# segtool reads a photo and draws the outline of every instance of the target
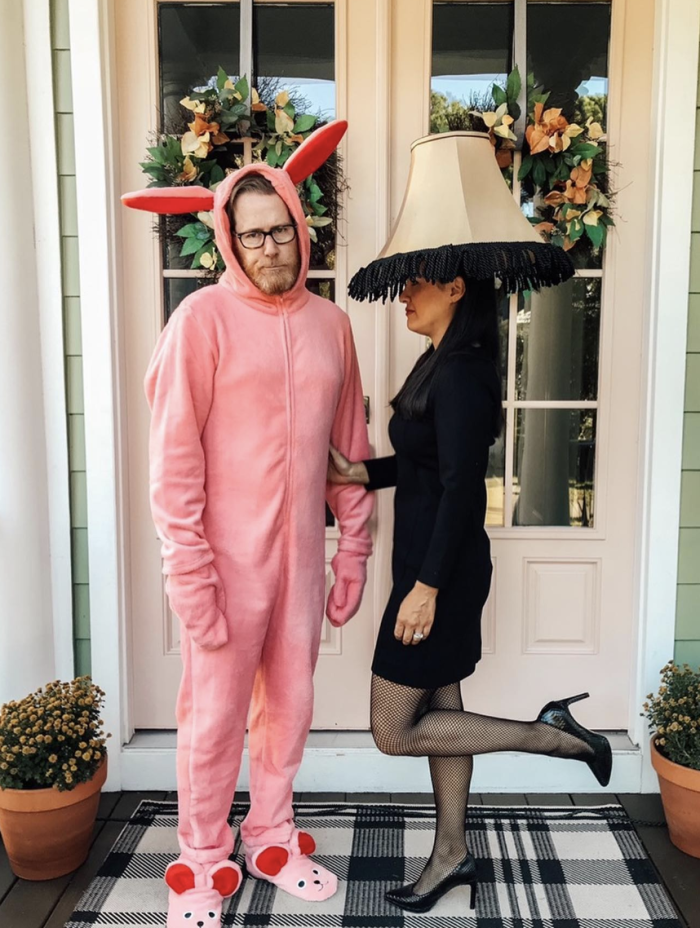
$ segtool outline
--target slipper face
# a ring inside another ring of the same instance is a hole
[[[311,902],[321,902],[330,898],[337,892],[337,877],[332,873],[305,855],[297,856],[290,855],[288,849],[282,846],[271,846],[256,851],[246,859],[248,870],[255,877],[266,880],[294,897]]]
[[[240,868],[232,861],[225,861],[201,871],[183,861],[175,861],[166,868],[165,881],[170,889],[167,922],[167,928],[185,928],[189,925],[207,928],[220,928],[223,899],[235,893],[242,883],[242,874]]]

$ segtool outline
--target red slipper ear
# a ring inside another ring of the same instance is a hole
[[[301,831],[298,836],[298,842],[300,850],[303,855],[310,855],[314,853],[316,849],[316,842],[310,834]]]
[[[348,127],[347,120],[335,120],[316,130],[302,142],[296,150],[286,162],[283,169],[289,174],[294,184],[298,184],[320,167],[329,157],[339,144]]]
[[[214,192],[197,184],[192,186],[150,188],[123,194],[121,200],[124,205],[132,208],[160,214],[177,214],[204,211],[210,211],[214,204]]]
[[[268,876],[276,876],[288,862],[290,855],[286,848],[278,846],[273,846],[264,850],[260,854],[254,861],[255,867]]]
[[[176,892],[177,894],[181,894],[195,887],[195,877],[194,873],[190,867],[183,863],[175,863],[166,868],[165,881],[169,888]]]
[[[238,871],[234,868],[227,865],[223,865],[219,869],[212,873],[213,884],[214,888],[223,898],[234,894],[239,886],[240,878]]]

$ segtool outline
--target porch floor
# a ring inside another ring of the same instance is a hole
[[[79,899],[104,860],[122,828],[142,799],[175,800],[177,794],[162,792],[103,793],[101,798],[91,851],[87,861],[76,873],[59,879],[43,882],[30,882],[18,879],[12,874],[4,849],[0,843],[0,928],[63,928]],[[599,805],[619,801],[636,824],[637,832],[675,905],[682,924],[688,928],[700,928],[700,861],[683,854],[670,843],[658,794],[555,794],[474,794],[470,800],[473,805]],[[424,794],[303,793],[295,795],[296,801],[402,802],[431,802],[431,796]],[[245,801],[245,794],[238,794],[237,799]]]

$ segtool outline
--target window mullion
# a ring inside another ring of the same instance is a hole
[[[240,36],[239,77],[247,76],[249,91],[248,97],[245,102],[250,105],[252,90],[254,84],[253,63],[253,0],[240,0]]]

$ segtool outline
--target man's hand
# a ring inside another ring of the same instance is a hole
[[[228,624],[225,616],[226,604],[225,593],[222,582],[212,564],[207,564],[193,571],[182,574],[167,575],[166,588],[172,610],[179,618],[196,644],[206,650],[216,650],[228,642]]]
[[[434,621],[438,589],[417,581],[411,591],[402,602],[397,617],[394,633],[395,638],[405,645],[417,645],[429,637]]]

